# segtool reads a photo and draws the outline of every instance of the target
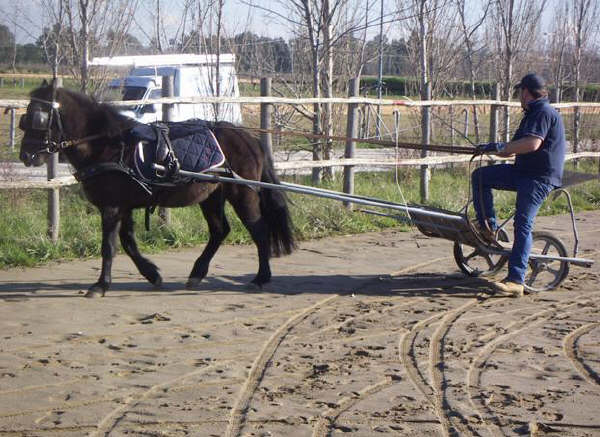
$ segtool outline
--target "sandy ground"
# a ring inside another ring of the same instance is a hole
[[[157,292],[142,280],[127,257],[119,256],[114,264],[114,286],[104,299],[84,299],[81,294],[98,275],[99,260],[63,263],[35,269],[0,271],[0,435],[31,436],[130,435],[200,436],[453,435],[499,436],[504,435],[600,435],[600,267],[572,268],[570,276],[558,290],[515,299],[492,297],[484,283],[461,276],[452,258],[451,243],[418,234],[394,231],[305,242],[294,255],[273,260],[274,281],[261,292],[245,288],[257,268],[254,247],[222,247],[201,290],[187,291],[183,284],[199,250],[174,252],[152,257],[161,268],[166,288]],[[598,212],[579,215],[583,256],[599,261]],[[539,226],[568,238],[568,220],[564,217],[539,219]]]

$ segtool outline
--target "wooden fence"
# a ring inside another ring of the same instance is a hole
[[[426,148],[422,150],[421,158],[400,160],[388,158],[380,159],[361,159],[355,157],[356,151],[357,113],[358,105],[366,105],[419,108],[421,113],[421,141],[423,145],[429,144],[431,119],[430,112],[433,107],[478,106],[486,106],[491,108],[490,114],[489,141],[498,141],[498,112],[501,107],[520,107],[520,103],[497,100],[452,100],[448,101],[430,100],[418,101],[362,98],[358,96],[358,80],[354,79],[350,82],[348,98],[287,98],[271,96],[271,83],[269,78],[263,78],[261,82],[261,97],[165,97],[158,99],[106,102],[116,106],[127,106],[147,104],[163,104],[163,114],[169,114],[173,104],[180,103],[188,104],[199,103],[207,104],[220,103],[232,103],[260,105],[260,139],[265,152],[272,154],[272,129],[271,122],[273,105],[311,105],[317,103],[347,104],[346,139],[344,158],[331,160],[289,161],[274,162],[277,170],[302,169],[339,166],[344,168],[344,192],[352,194],[354,189],[354,166],[371,166],[375,167],[396,166],[419,166],[421,170],[421,203],[426,203],[428,199],[429,166],[466,162],[471,158],[467,156],[427,156]],[[0,189],[33,188],[49,189],[49,234],[55,242],[58,237],[59,218],[58,213],[58,191],[60,187],[76,184],[74,177],[56,177],[54,166],[48,166],[48,181],[30,182],[0,182]],[[5,112],[10,113],[9,146],[15,148],[16,111],[23,111],[28,105],[28,100],[0,100],[0,109],[5,108]],[[600,109],[600,103],[560,103],[552,105],[558,108],[591,108]],[[596,158],[600,157],[600,152],[584,152],[568,155],[566,159]],[[164,80],[163,96],[173,95],[168,88],[169,82]]]

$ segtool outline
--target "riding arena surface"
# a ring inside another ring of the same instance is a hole
[[[193,436],[462,435],[468,436],[539,435],[600,436],[600,246],[599,211],[578,214],[581,256],[597,261],[590,270],[572,266],[568,279],[556,290],[514,299],[493,296],[483,281],[464,277],[453,262],[451,242],[397,230],[303,242],[293,255],[273,260],[273,281],[260,291],[247,288],[257,263],[253,246],[225,246],[217,253],[208,276],[199,289],[187,291],[184,284],[199,249],[174,251],[150,257],[160,266],[165,285],[155,291],[137,272],[132,262],[123,254],[114,259],[113,284],[105,298],[87,299],[82,296],[98,275],[99,259],[60,263],[33,269],[0,270],[0,435],[15,436],[147,435],[152,436]],[[540,217],[536,227],[556,233],[572,248],[568,216]]]

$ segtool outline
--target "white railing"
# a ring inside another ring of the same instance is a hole
[[[180,103],[187,104],[202,103],[206,104],[219,103],[235,103],[261,106],[261,128],[266,132],[270,132],[270,112],[272,105],[282,104],[289,105],[311,105],[317,103],[348,104],[348,112],[360,105],[390,106],[398,108],[405,107],[420,108],[418,112],[427,111],[434,107],[471,106],[489,106],[496,115],[499,107],[520,107],[520,103],[497,100],[481,100],[413,101],[409,99],[377,99],[357,97],[339,98],[292,98],[274,97],[262,92],[260,97],[166,97],[158,99],[129,101],[112,101],[104,102],[116,106],[126,106],[146,104],[157,104],[170,105]],[[341,166],[348,170],[357,166],[370,167],[418,166],[422,169],[431,166],[466,162],[470,160],[470,156],[426,156],[418,159],[372,158],[354,158],[355,139],[346,139],[346,158],[329,160],[321,160],[275,161],[275,169],[281,171]],[[0,181],[0,189],[48,189],[50,193],[56,193],[60,187],[72,185],[77,182],[71,175],[46,181]],[[16,115],[27,107],[29,100],[0,100],[0,111],[5,108],[10,115],[10,143],[12,149],[15,145]],[[600,103],[579,103],[569,102],[552,105],[558,108],[600,108]],[[566,159],[599,158],[600,152],[584,152],[568,155]],[[490,140],[497,138],[498,128],[498,116],[490,117]],[[356,132],[356,117],[349,117],[346,132]],[[262,145],[271,144],[271,133],[260,133]],[[353,178],[353,170],[344,173],[344,177]],[[422,144],[427,144],[426,135],[424,130]],[[347,184],[345,179],[343,187],[351,187],[353,183]],[[49,222],[49,228],[54,229],[57,225]],[[426,184],[421,196],[429,190]],[[348,152],[350,146],[352,153]]]

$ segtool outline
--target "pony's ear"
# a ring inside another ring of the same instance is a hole
[[[47,87],[49,85],[47,80],[45,79],[44,79],[41,85],[43,87]]]

